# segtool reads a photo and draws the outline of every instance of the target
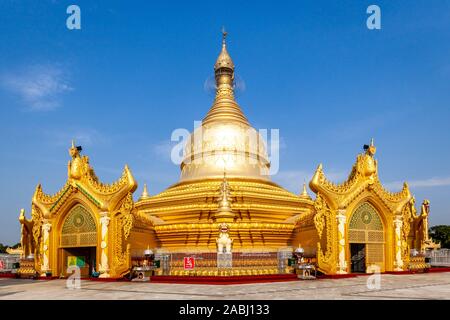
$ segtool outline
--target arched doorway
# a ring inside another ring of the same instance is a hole
[[[385,264],[385,236],[384,227],[380,216],[375,208],[370,203],[366,202],[356,208],[351,217],[348,230],[348,241],[350,248],[351,272],[356,273],[360,272],[365,273],[369,266],[378,266],[383,272]]]
[[[92,215],[86,208],[81,205],[77,205],[70,210],[65,219],[62,226],[60,238],[60,264],[62,267],[61,273],[67,276],[67,268],[73,266],[78,266],[80,269],[82,277],[88,277],[92,272],[92,268],[96,266],[97,229],[94,217]]]

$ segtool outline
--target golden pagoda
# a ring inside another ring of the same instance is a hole
[[[234,97],[234,64],[228,50],[224,31],[221,51],[214,66],[216,93],[212,106],[199,127],[194,130],[185,144],[179,181],[157,195],[150,195],[146,188],[136,202],[132,196],[138,185],[127,166],[118,182],[108,185],[100,182],[89,163],[89,158],[80,154],[81,148],[72,143],[68,168],[68,180],[56,195],[46,195],[39,184],[32,199],[32,220],[26,220],[23,210],[21,214],[23,259],[34,260],[35,271],[41,274],[68,276],[70,266],[79,266],[85,275],[93,274],[91,270],[99,272],[101,277],[120,277],[130,272],[136,257],[151,249],[163,262],[158,273],[180,275],[249,275],[289,273],[283,253],[292,253],[294,248],[301,246],[309,259],[324,274],[342,274],[356,272],[368,272],[376,266],[382,271],[399,271],[408,269],[410,249],[425,250],[430,241],[426,230],[429,210],[428,201],[421,215],[416,214],[414,200],[406,184],[400,193],[392,193],[385,190],[378,179],[377,162],[374,157],[376,149],[373,141],[357,159],[346,182],[335,184],[327,180],[321,164],[308,185],[316,195],[314,199],[309,195],[305,183],[300,194],[291,193],[270,180],[270,164],[265,140],[250,124]],[[186,271],[182,261],[186,257],[197,257],[194,270]],[[227,256],[230,262],[226,270],[219,270],[218,255]]]

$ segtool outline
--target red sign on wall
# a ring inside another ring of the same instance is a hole
[[[195,266],[195,258],[193,257],[184,257],[184,269],[187,270],[193,270]]]

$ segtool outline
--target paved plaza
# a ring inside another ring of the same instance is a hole
[[[20,299],[109,299],[212,299],[231,300],[272,299],[450,299],[450,272],[438,273],[407,275],[382,275],[380,289],[369,290],[367,286],[368,276],[342,279],[305,280],[301,281],[232,285],[203,285],[124,282],[107,282],[81,281],[81,289],[67,289],[65,280],[53,280],[49,281],[39,280],[0,279],[0,299],[7,299],[11,300]]]

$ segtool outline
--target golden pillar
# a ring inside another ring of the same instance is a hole
[[[44,220],[44,222],[42,225],[43,247],[42,245],[42,261],[41,268],[42,274],[44,277],[46,272],[50,272],[49,257],[49,247],[50,233],[52,228],[52,224],[47,220]]]
[[[402,258],[402,228],[403,224],[402,217],[397,215],[396,215],[394,219],[394,223],[395,243],[395,255],[394,270],[397,271],[403,271],[403,266],[404,264]]]
[[[110,277],[109,273],[108,252],[108,235],[109,223],[111,219],[109,216],[108,212],[103,212],[102,211],[100,220],[101,230],[101,245],[100,243],[101,251],[101,258],[99,266],[100,277],[105,278]]]
[[[346,219],[345,210],[338,210],[336,218],[337,218],[338,236],[338,255],[337,274],[346,274],[347,272],[347,263],[345,255],[346,240],[345,239],[345,227]]]

